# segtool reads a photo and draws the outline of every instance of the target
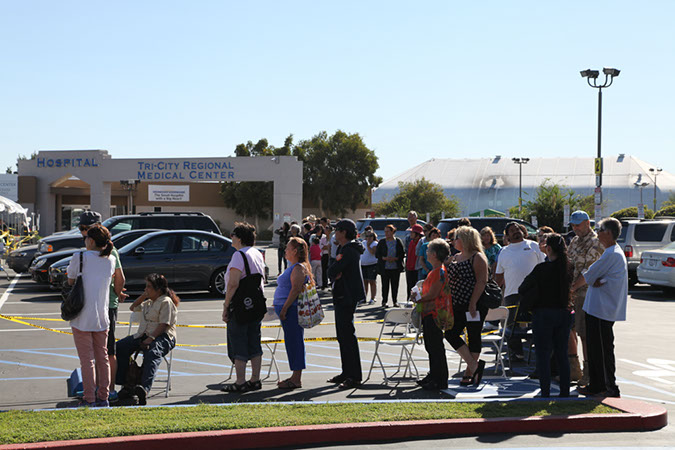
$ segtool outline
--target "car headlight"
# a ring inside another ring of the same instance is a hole
[[[45,253],[52,252],[53,250],[53,246],[50,244],[46,243],[42,243],[39,247],[39,252],[41,253]]]
[[[36,264],[35,265],[36,268],[38,268],[44,265],[47,261],[46,259],[41,259],[43,260],[38,260]]]

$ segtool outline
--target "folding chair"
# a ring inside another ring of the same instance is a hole
[[[164,362],[166,363],[167,369],[167,376],[165,390],[165,398],[169,398],[169,392],[171,389],[171,370],[172,366],[173,348],[168,354],[163,357]],[[132,327],[140,325],[141,313],[140,311],[133,311],[130,316],[129,320],[128,335],[132,335]],[[157,381],[157,379],[154,380]]]
[[[412,316],[413,309],[403,308],[394,308],[387,311],[385,315],[379,335],[377,339],[373,358],[368,375],[365,381],[370,378],[376,359],[384,374],[385,385],[389,383],[389,379],[400,372],[401,368],[405,367],[403,377],[406,377],[409,370],[411,377],[414,369],[416,378],[420,376],[413,359],[413,352],[419,338],[420,331],[418,328],[411,334]],[[384,366],[379,354],[380,345],[387,345],[400,347],[401,351],[398,363]],[[387,377],[385,367],[395,367],[398,369],[389,377]],[[395,333],[396,328],[403,325],[403,332]],[[392,327],[386,334],[391,337],[385,337],[385,328]]]
[[[489,309],[484,322],[500,320],[499,328],[496,333],[492,333],[481,336],[482,346],[494,349],[496,353],[494,362],[495,366],[495,374],[497,374],[501,366],[502,376],[506,378],[506,374],[502,352],[503,344],[505,340],[506,326],[506,321],[508,317],[508,308],[501,306],[494,309]],[[458,371],[461,371],[463,361],[460,357]]]
[[[275,337],[261,337],[261,344],[265,346],[270,353],[270,362],[266,364],[262,364],[262,368],[267,367],[267,375],[261,380],[267,380],[271,375],[272,366],[274,367],[276,372],[277,377],[276,381],[280,381],[280,374],[275,355],[277,347],[281,338],[282,329],[280,323],[278,322],[277,331]],[[265,315],[262,320],[262,324],[278,321],[279,318],[275,311],[274,307],[268,307]],[[234,364],[232,364],[229,375],[226,381],[231,379],[234,372]]]

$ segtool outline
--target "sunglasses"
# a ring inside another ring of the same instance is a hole
[[[82,231],[86,231],[91,228],[91,226],[85,225],[79,225],[79,230]]]

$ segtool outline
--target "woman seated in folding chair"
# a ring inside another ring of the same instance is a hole
[[[116,377],[116,383],[125,387],[118,394],[119,398],[129,398],[133,395],[137,396],[140,405],[145,405],[147,396],[163,357],[167,355],[176,345],[176,332],[177,310],[180,300],[173,290],[169,289],[167,279],[162,275],[155,273],[146,276],[146,285],[144,293],[130,306],[131,311],[137,311],[141,312],[140,324],[137,332],[118,341],[116,345],[117,358],[119,362]],[[126,385],[126,375],[131,355],[138,351],[143,351],[143,362],[141,384],[131,387]]]
[[[421,297],[417,300],[421,313],[425,348],[429,356],[430,371],[426,377],[417,382],[424,390],[435,390],[448,389],[448,369],[443,340],[445,331],[451,328],[453,324],[452,306],[447,277],[446,269],[442,262],[448,257],[450,251],[449,246],[443,239],[438,238],[430,242],[427,247],[427,261],[431,263],[432,267],[423,284]]]
[[[567,248],[563,237],[555,233],[545,234],[545,252],[549,259],[545,262],[538,264],[524,280],[518,289],[522,297],[520,309],[533,310],[532,323],[536,357],[536,370],[539,377],[541,396],[550,397],[551,361],[551,354],[553,354],[558,365],[560,380],[560,397],[568,397],[570,389],[570,369],[568,355],[568,337],[572,322],[570,307],[571,266],[568,261]]]
[[[285,380],[278,382],[278,388],[283,389],[293,389],[302,387],[301,378],[302,372],[306,367],[305,357],[304,330],[298,323],[298,297],[306,283],[312,279],[312,272],[308,262],[308,250],[307,243],[300,237],[290,237],[285,250],[285,256],[289,263],[289,267],[277,279],[278,286],[275,291],[273,303],[275,310],[281,321],[284,333],[284,341],[292,376]]]

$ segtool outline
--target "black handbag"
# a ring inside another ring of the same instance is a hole
[[[130,391],[133,392],[134,387],[141,384],[143,371],[142,366],[138,364],[136,360],[140,351],[140,350],[130,356],[129,362],[129,366],[127,371],[126,378],[124,386]],[[148,336],[142,335],[141,341],[145,339]]]
[[[246,324],[261,321],[267,311],[266,300],[261,285],[263,274],[251,274],[247,257],[244,252],[239,251],[243,257],[245,268],[246,276],[240,280],[239,285],[230,302],[229,309],[229,315],[235,319],[239,324]]]
[[[61,318],[65,321],[69,321],[74,319],[79,315],[83,308],[85,299],[84,296],[84,291],[82,278],[83,264],[83,252],[79,252],[80,263],[78,276],[72,288],[66,295],[61,305]]]
[[[484,309],[493,309],[497,308],[501,306],[502,300],[502,293],[501,289],[495,281],[491,279],[489,279],[485,287],[485,289],[478,301],[478,306]]]

